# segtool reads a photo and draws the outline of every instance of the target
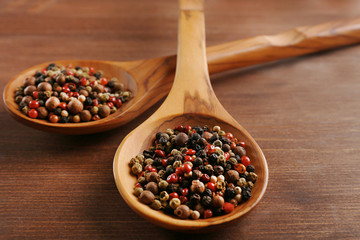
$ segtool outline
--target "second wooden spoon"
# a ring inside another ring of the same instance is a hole
[[[20,86],[25,78],[32,75],[38,70],[45,67],[50,63],[45,63],[29,68],[12,79],[4,89],[4,100],[6,108],[13,117],[24,124],[41,130],[66,134],[87,134],[109,130],[129,122],[144,112],[161,99],[168,94],[173,82],[176,62],[176,56],[168,56],[159,58],[129,62],[119,62],[84,60],[71,60],[55,61],[56,64],[67,65],[92,66],[96,69],[104,71],[108,77],[117,77],[124,83],[126,87],[134,93],[134,98],[125,104],[120,110],[104,119],[97,121],[81,123],[54,124],[44,120],[32,119],[21,113],[15,101],[14,96],[16,88]],[[360,18],[336,21],[318,25],[301,27],[276,35],[262,36],[226,43],[208,48],[208,57],[209,73],[215,73],[223,71],[296,56],[356,43],[360,41]]]

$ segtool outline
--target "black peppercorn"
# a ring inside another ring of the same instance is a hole
[[[190,139],[196,141],[200,140],[201,137],[198,133],[194,133],[194,135],[193,133]]]
[[[214,208],[212,211],[214,216],[218,216],[222,215],[222,209],[220,208]]]
[[[44,82],[45,81],[43,76],[38,77],[35,81],[35,84],[36,86],[42,82]]]
[[[68,117],[61,116],[59,120],[59,123],[68,123],[69,121]]]
[[[165,176],[167,176],[175,172],[172,166],[168,165],[165,172]]]
[[[203,158],[207,157],[206,156],[206,152],[203,150],[199,150],[201,151],[197,151],[195,155],[198,157]]]
[[[166,138],[164,137],[160,137],[159,142],[160,144],[164,146],[164,144],[165,146],[167,142],[168,142]]]
[[[200,135],[202,135],[204,131],[201,127],[197,126],[196,125],[193,129]]]
[[[97,78],[98,79],[99,79],[103,76],[102,75],[100,72],[96,72],[93,76]]]
[[[161,136],[162,132],[157,132],[155,136],[156,140],[159,140]]]
[[[43,76],[43,73],[39,71],[37,71],[34,76],[37,78],[38,77]]]
[[[196,194],[192,194],[190,197],[190,201],[192,205],[195,205],[199,203],[201,198],[199,194],[195,193]]]
[[[174,162],[178,160],[176,160],[177,158],[177,156],[173,157],[170,157],[168,158],[166,163],[168,164],[166,165],[173,165]]]
[[[174,184],[169,184],[167,188],[167,191],[170,193],[179,191],[178,190],[178,185]]]
[[[162,160],[159,158],[155,158],[152,165],[155,166],[160,166],[162,164]]]
[[[224,168],[221,166],[218,165],[214,167],[214,173],[216,176],[221,175],[224,173]]]
[[[255,167],[253,165],[249,165],[246,167],[246,171],[249,172],[254,172],[255,171]]]
[[[241,193],[242,199],[246,201],[247,200],[251,197],[251,189],[247,187],[242,187],[242,191]]]
[[[235,197],[236,195],[235,189],[233,188],[227,187],[229,188],[226,188],[224,195],[225,199],[229,200]]]
[[[174,156],[171,160],[174,160],[168,164],[172,164],[176,161],[182,161],[183,160],[183,156],[179,154],[179,155]],[[171,158],[168,158],[168,162],[170,159]]]
[[[228,163],[227,165],[226,163],[225,170],[228,171],[232,169],[232,165]]]
[[[54,110],[54,114],[60,116],[61,114],[62,109],[59,107]]]
[[[212,197],[208,196],[203,196],[201,200],[201,205],[205,207],[206,208],[210,207],[212,203]]]
[[[203,164],[203,162],[201,158],[198,157],[194,159],[196,160],[193,161],[193,165],[196,167],[197,167]]]
[[[80,69],[80,66],[76,66],[75,69],[78,70]]]
[[[183,180],[182,184],[184,188],[189,188],[191,185],[191,181],[187,179]]]
[[[210,198],[213,194],[212,190],[208,188],[207,187],[203,193],[204,196],[210,196]]]
[[[92,101],[91,97],[86,97],[86,99],[84,103],[87,107],[88,106],[92,105]]]
[[[114,88],[115,84],[114,81],[109,81],[107,85],[109,88]]]
[[[38,100],[40,106],[44,106],[45,104],[46,103],[42,100]]]
[[[23,102],[20,102],[19,107],[21,109],[25,107],[26,105],[27,107],[27,103]]]
[[[214,133],[216,134],[213,134],[209,141],[212,142],[213,142],[219,139],[219,138],[218,134]]]
[[[209,162],[213,163],[214,165],[217,161],[217,160],[219,157],[218,153],[214,153],[210,155],[209,158]]]

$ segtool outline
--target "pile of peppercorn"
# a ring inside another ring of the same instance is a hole
[[[72,65],[64,66],[58,66],[52,63],[48,65],[45,69],[38,71],[32,76],[26,78],[23,82],[23,86],[19,87],[15,93],[15,100],[19,105],[20,110],[31,118],[38,119],[46,119],[53,123],[64,123],[71,122],[75,123],[93,121],[104,118],[113,113],[122,106],[122,104],[130,99],[131,95],[129,91],[124,90],[124,85],[115,78],[109,80],[103,76],[102,71],[97,71],[92,67],[73,67]]]
[[[131,173],[138,177],[134,190],[134,193],[142,203],[147,204],[154,209],[158,210],[162,209],[166,214],[174,214],[182,219],[196,219],[222,215],[232,212],[237,205],[251,198],[251,191],[257,178],[254,166],[250,164],[250,158],[246,156],[245,143],[235,138],[232,133],[227,133],[218,126],[212,128],[206,127],[178,126],[174,129],[168,129],[164,132],[157,132],[153,147],[130,160]]]

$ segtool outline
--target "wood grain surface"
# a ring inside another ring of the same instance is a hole
[[[22,125],[11,118],[0,102],[0,239],[245,239],[359,239],[360,235],[360,98],[360,69],[357,62],[360,57],[360,45],[334,51],[263,65],[212,77],[213,88],[220,101],[235,119],[250,132],[263,150],[269,165],[269,184],[263,199],[255,209],[223,230],[207,234],[194,236],[176,233],[163,229],[145,221],[131,210],[121,198],[116,188],[112,173],[113,158],[117,147],[125,136],[155,111],[160,103],[129,124],[108,132],[87,136],[63,136],[41,132]],[[177,46],[177,1],[155,0],[122,1],[18,0],[0,0],[0,91],[2,92],[7,81],[24,69],[43,62],[61,59],[132,60],[150,58],[174,54]],[[264,0],[251,1],[227,0],[222,1],[206,0],[207,46],[257,35],[278,33],[297,26],[308,25],[357,16],[360,11],[358,0],[324,0],[320,1]]]

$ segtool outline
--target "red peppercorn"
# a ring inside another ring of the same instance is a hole
[[[32,118],[36,119],[38,116],[38,111],[36,109],[32,109],[28,112],[28,116],[31,118]]]
[[[174,183],[178,182],[178,175],[177,175],[174,173],[170,174],[167,178],[167,182],[170,183]]]
[[[40,107],[39,106],[39,102],[35,100],[31,100],[29,103],[29,107],[33,109],[36,108]]]
[[[64,110],[66,110],[67,106],[68,105],[64,102],[63,102],[59,104],[59,107]]]
[[[164,158],[162,157],[165,157],[165,152],[161,150],[156,150],[155,152],[156,156]]]
[[[181,167],[177,167],[175,170],[175,174],[179,176],[183,174],[183,171]]]
[[[189,199],[185,196],[181,196],[179,197],[182,204],[185,204],[188,200]]]
[[[62,91],[66,93],[70,92],[70,88],[66,85],[65,84],[62,88]]]
[[[246,172],[246,168],[243,164],[239,163],[240,164],[236,164],[234,167],[235,170],[240,173],[245,173]]]
[[[165,168],[167,165],[167,159],[162,159],[162,164]]]
[[[108,102],[107,104],[109,108],[113,108],[114,106],[113,102]]]
[[[145,175],[145,172],[143,170],[139,175],[138,173],[138,178],[141,177]]]
[[[150,167],[150,172],[156,172],[157,174],[157,169],[153,167],[151,169]]]
[[[192,127],[188,125],[188,126],[185,127],[185,132],[187,133],[192,130]]]
[[[250,158],[246,156],[242,156],[241,158],[241,162],[246,168],[249,164],[250,166]]]
[[[246,146],[245,142],[241,141],[239,143],[240,146],[245,147]]]
[[[101,78],[100,83],[105,86],[106,85],[108,84],[108,80],[105,78]]]
[[[208,182],[207,184],[207,188],[208,188],[213,192],[217,191],[216,190],[216,186],[215,183],[211,182]]]
[[[73,72],[69,70],[66,71],[67,75],[74,76],[74,72]]]
[[[73,94],[73,98],[74,97],[78,98],[80,95],[78,92],[74,92]]]
[[[215,146],[210,144],[208,144],[205,148],[205,153],[206,151],[208,155],[210,155],[214,153],[215,151]]]
[[[233,134],[231,133],[227,133],[226,132],[225,137],[231,140],[232,138],[233,140]]]
[[[95,71],[94,67],[89,67],[89,73],[94,73]]]
[[[192,167],[188,164],[184,163],[186,164],[183,164],[182,169],[182,171],[186,173],[190,173],[192,171]]]
[[[178,193],[174,192],[170,194],[169,195],[169,200],[173,199],[174,198],[179,198],[179,197]]]
[[[230,149],[235,149],[236,147],[236,143],[234,142],[232,142],[230,146],[232,148]]]
[[[98,99],[93,99],[92,102],[93,107],[94,106],[98,106],[99,104],[99,103]]]
[[[93,87],[98,83],[95,81],[91,81],[90,84],[91,87]]]
[[[73,97],[74,93],[75,92],[69,92],[66,94],[70,97]]]
[[[146,171],[150,171],[152,167],[152,165],[146,165],[145,168]]]
[[[45,75],[47,71],[48,70],[45,69],[41,70],[41,72]]]
[[[178,182],[180,182],[180,184],[183,180],[184,179],[183,176],[178,176]]]
[[[210,176],[208,174],[204,174],[201,176],[201,180],[204,182],[209,182],[210,180]]]
[[[32,95],[34,99],[38,99],[38,91],[34,91]]]
[[[193,157],[192,157],[188,155],[186,155],[185,158],[184,162],[190,161],[188,162],[193,162]]]
[[[115,103],[116,101],[116,97],[112,96],[109,98],[109,101]]]
[[[224,156],[226,159],[227,161],[230,157],[230,153],[229,152],[225,152],[224,155]]]
[[[181,192],[182,195],[184,196],[188,195],[189,191],[188,188],[183,188]]]
[[[209,209],[206,209],[204,212],[204,216],[205,220],[207,218],[209,218],[213,216],[213,212]]]
[[[225,202],[222,208],[223,208],[223,209],[226,214],[231,212],[233,211],[235,207],[232,203],[226,202]]]
[[[183,125],[179,125],[175,127],[174,130],[177,131],[183,132],[185,129]]]
[[[189,155],[193,155],[197,152],[196,151],[192,149],[188,149],[185,153],[185,154]]]
[[[52,123],[57,123],[59,121],[59,117],[57,115],[50,113],[49,116],[50,114],[49,119],[49,121]]]
[[[142,185],[140,183],[136,183],[135,186],[137,188],[142,188]]]
[[[88,80],[84,77],[80,79],[79,84],[82,86],[86,86],[87,81]]]
[[[115,102],[115,106],[118,108],[120,108],[122,105],[122,103],[121,99],[117,99]]]

